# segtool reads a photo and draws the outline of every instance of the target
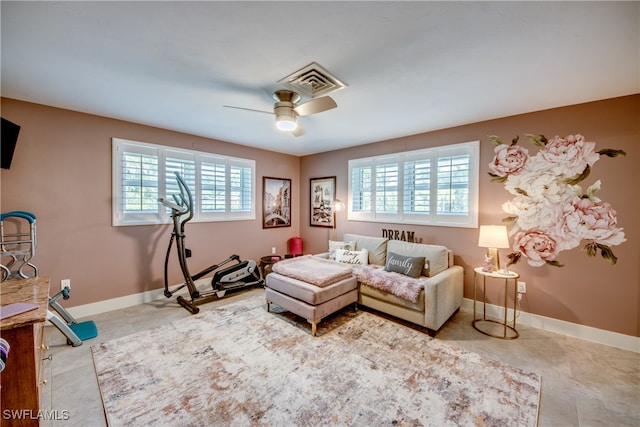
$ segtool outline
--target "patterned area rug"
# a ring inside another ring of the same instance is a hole
[[[310,426],[329,425],[386,426],[394,425],[429,426],[535,426],[537,421],[541,377],[536,374],[511,367],[431,338],[426,334],[365,311],[355,311],[350,306],[320,324],[317,337],[312,337],[307,322],[287,312],[266,312],[263,298],[256,296],[123,338],[92,346],[94,361],[108,424],[112,426],[181,426],[228,425]]]

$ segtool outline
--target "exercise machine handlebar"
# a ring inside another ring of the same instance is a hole
[[[176,171],[175,174],[180,191],[180,204],[185,206],[186,210],[187,218],[182,221],[182,226],[193,218],[193,198],[192,194],[181,175]],[[178,199],[176,194],[174,198]]]
[[[176,212],[178,215],[182,215],[187,212],[186,208],[163,198],[158,199],[160,203]]]
[[[193,198],[192,194],[181,175],[177,172],[174,172],[179,189],[179,194],[172,194],[175,203],[163,198],[158,199],[159,202],[172,210],[171,216],[175,218],[185,215],[189,215],[181,222],[182,228],[184,228],[184,224],[193,218]]]

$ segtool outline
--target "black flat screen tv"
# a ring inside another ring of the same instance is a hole
[[[11,165],[18,137],[20,130],[20,126],[1,117],[0,142],[1,147],[0,156],[0,167],[3,169],[9,169]]]

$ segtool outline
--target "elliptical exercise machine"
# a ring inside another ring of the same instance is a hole
[[[159,202],[170,209],[173,223],[173,229],[165,258],[164,271],[164,295],[170,299],[174,293],[186,286],[189,292],[190,300],[182,296],[177,296],[177,302],[194,315],[200,311],[197,305],[215,300],[223,297],[227,291],[233,291],[252,286],[264,286],[264,281],[255,261],[251,260],[242,261],[238,255],[233,255],[218,264],[213,265],[194,275],[190,274],[186,259],[190,256],[190,252],[185,246],[185,224],[193,218],[193,196],[180,174],[175,172],[180,194],[173,194],[174,202],[159,197]],[[171,249],[175,240],[179,263],[185,282],[180,286],[172,291],[169,290],[168,277],[168,266]],[[212,291],[201,292],[197,289],[195,281],[232,261],[236,261],[238,263],[214,273],[211,283]]]

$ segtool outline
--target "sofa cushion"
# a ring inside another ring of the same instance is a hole
[[[329,254],[329,259],[335,259],[335,250],[338,249],[355,250],[355,241],[333,241],[329,240],[329,246],[328,244]]]
[[[360,290],[365,285],[396,296],[414,303],[417,302],[424,289],[425,284],[428,279],[423,277],[419,278],[414,278],[393,272],[385,271],[383,267],[370,265],[368,266],[355,266],[352,271],[361,285]]]
[[[411,257],[398,254],[388,251],[387,254],[386,263],[384,269],[389,272],[396,272],[413,278],[417,278],[421,276],[425,262],[425,256]]]
[[[384,301],[386,308],[385,313],[397,316],[397,313],[394,313],[392,307],[397,307],[401,309],[408,309],[422,312],[421,316],[424,320],[425,300],[425,291],[420,292],[417,302],[413,302],[405,298],[397,296],[384,290],[379,289],[361,282],[359,288],[359,297],[361,300],[376,301],[374,302]],[[375,304],[362,304],[376,309]],[[421,279],[425,281],[429,279]]]
[[[445,246],[421,244],[395,240],[390,240],[387,245],[387,251],[407,256],[415,257],[419,256],[425,258],[425,263],[422,275],[432,277],[449,268],[449,255],[448,250]]]
[[[343,241],[356,241],[356,250],[367,249],[369,253],[368,262],[369,264],[385,266],[387,246],[388,239],[384,238],[375,237],[352,234],[344,234]]]
[[[368,265],[368,253],[367,249],[364,249],[357,251],[341,249],[336,249],[335,254],[335,260],[342,263],[354,265]]]

